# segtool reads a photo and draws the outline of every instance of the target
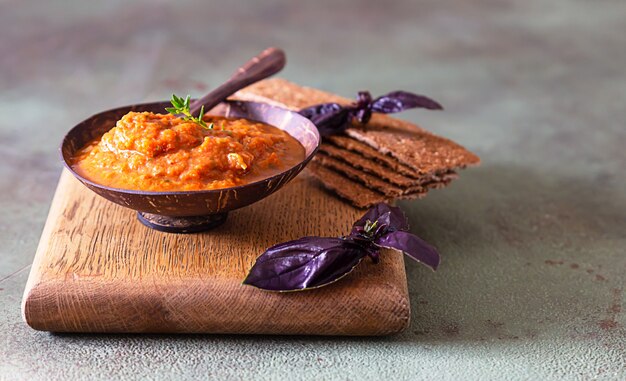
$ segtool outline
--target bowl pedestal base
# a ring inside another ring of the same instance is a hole
[[[171,233],[195,233],[210,230],[219,226],[225,222],[228,215],[228,212],[202,216],[174,217],[142,212],[137,212],[137,219],[143,224],[148,227],[159,231]]]

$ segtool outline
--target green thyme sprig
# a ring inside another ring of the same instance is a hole
[[[213,129],[213,122],[208,125],[204,122],[203,118],[204,114],[204,104],[200,110],[199,115],[197,118],[192,115],[190,111],[190,95],[187,95],[185,99],[172,94],[171,101],[172,107],[165,108],[165,110],[172,114],[176,116],[182,115],[181,118],[186,121],[191,121],[196,123],[202,127],[209,130]]]

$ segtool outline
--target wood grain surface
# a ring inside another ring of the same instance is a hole
[[[271,245],[308,235],[340,236],[347,233],[352,223],[363,213],[327,193],[304,172],[277,193],[251,206],[232,212],[224,225],[212,231],[200,234],[180,235],[164,233],[149,229],[139,223],[133,211],[114,204],[91,192],[64,170],[59,183],[39,245],[23,299],[23,317],[34,329],[64,332],[163,332],[349,335],[382,335],[402,331],[409,323],[409,302],[403,258],[398,252],[385,251],[378,266],[365,259],[352,274],[336,283],[318,290],[294,293],[271,293],[240,284],[258,255]]]

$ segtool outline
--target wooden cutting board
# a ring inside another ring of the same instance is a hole
[[[410,313],[406,277],[402,255],[392,251],[383,252],[377,266],[365,259],[353,273],[334,284],[317,290],[282,294],[263,291],[240,284],[258,256],[270,245],[308,235],[338,236],[346,234],[355,220],[364,213],[328,194],[304,173],[273,195],[251,206],[231,212],[225,224],[207,233],[183,235],[164,233],[149,229],[137,221],[135,212],[112,203],[91,192],[64,170],[54,197],[25,291],[22,308],[25,321],[34,329],[63,332],[144,332],[357,335],[383,335],[398,332],[407,327]]]

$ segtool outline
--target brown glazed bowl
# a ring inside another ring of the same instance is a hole
[[[295,112],[261,103],[237,101],[225,101],[206,114],[230,117],[239,117],[267,123],[287,132],[301,143],[305,149],[305,159],[297,165],[269,178],[241,186],[214,190],[157,192],[120,189],[105,186],[91,181],[76,173],[70,165],[71,159],[77,151],[90,141],[101,136],[113,127],[122,116],[131,111],[148,111],[163,114],[164,108],[170,106],[170,102],[158,102],[126,106],[102,112],[91,117],[80,123],[70,130],[64,138],[61,147],[61,152],[65,166],[71,173],[87,187],[99,195],[115,203],[137,211],[139,220],[146,226],[162,231],[180,233],[189,233],[208,230],[219,225],[225,221],[228,212],[248,205],[265,198],[279,189],[295,177],[313,157],[320,145],[320,137],[317,129],[311,121]]]

